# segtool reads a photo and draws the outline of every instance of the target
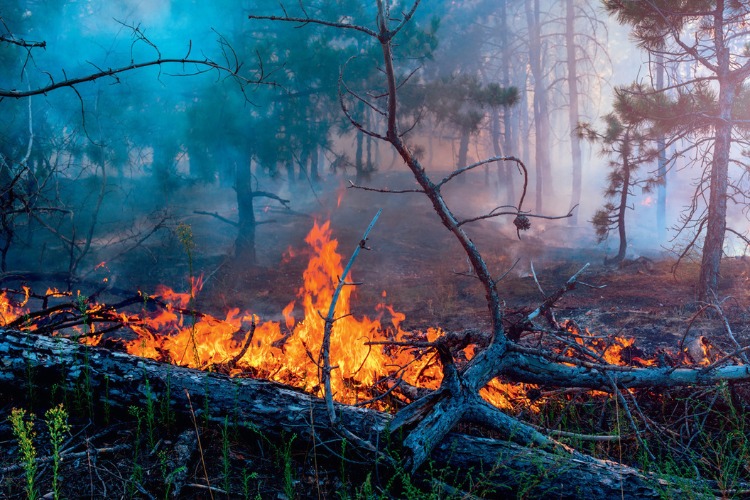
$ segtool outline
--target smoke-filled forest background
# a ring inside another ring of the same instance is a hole
[[[387,145],[353,129],[340,109],[338,93],[343,84],[353,91],[373,91],[380,73],[376,46],[318,26],[293,26],[248,20],[247,15],[278,14],[276,7],[262,2],[6,2],[2,4],[1,89],[22,91],[147,61],[190,60],[199,62],[164,62],[22,99],[3,99],[0,140],[1,178],[6,190],[1,230],[3,270],[38,267],[81,274],[103,259],[112,264],[142,243],[175,234],[178,223],[210,219],[221,252],[269,265],[281,257],[267,253],[261,240],[274,226],[257,225],[270,210],[285,219],[284,208],[310,213],[321,199],[335,198],[346,181],[376,185],[404,169]],[[634,83],[664,87],[694,76],[696,68],[686,61],[661,61],[662,81],[656,82],[657,63],[629,40],[627,30],[610,19],[597,1],[433,1],[420,6],[399,48],[399,71],[411,75],[401,90],[401,118],[408,142],[429,171],[446,171],[495,155],[519,157],[529,168],[526,209],[549,215],[563,215],[576,206],[568,220],[538,221],[534,230],[571,227],[570,237],[555,236],[554,244],[589,247],[597,242],[592,219],[605,205],[613,168],[622,159],[587,132],[606,129],[605,115],[611,113],[616,87]],[[681,154],[677,143],[667,153],[672,161],[660,174],[655,156],[639,165],[628,202],[630,256],[669,248],[678,252],[696,235],[697,225],[680,228],[703,170],[692,161],[702,150]],[[513,166],[499,164],[470,172],[469,181],[482,185],[466,197],[466,207],[479,212],[516,203],[524,181]],[[368,23],[375,9],[360,2],[316,2],[304,14],[351,23]],[[378,122],[377,112],[358,101],[351,110],[366,126]],[[730,205],[730,223],[742,235],[748,225],[741,206]],[[729,233],[724,250],[732,256],[746,251],[743,240]],[[609,257],[617,252],[617,238],[611,237],[601,247]],[[499,221],[498,229],[512,235],[515,229]],[[45,42],[44,48],[13,42]]]

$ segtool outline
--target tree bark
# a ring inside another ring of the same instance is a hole
[[[657,164],[657,175],[660,182],[657,188],[657,211],[656,215],[657,231],[659,244],[663,244],[666,240],[666,216],[667,194],[666,165],[667,167],[666,148],[666,142],[664,134],[659,134],[656,140],[658,153]],[[661,92],[664,88],[664,59],[663,54],[656,54],[656,90]]]
[[[525,4],[526,16],[529,33],[529,61],[534,83],[534,96],[533,101],[535,132],[536,190],[536,199],[535,210],[538,214],[543,212],[543,200],[552,195],[551,180],[550,151],[550,124],[549,107],[542,62],[542,57],[540,15],[540,7],[539,0],[527,0]]]
[[[252,161],[249,160],[245,163],[237,161],[236,170],[235,188],[237,197],[238,215],[238,230],[235,242],[235,258],[239,261],[252,265],[256,264],[256,251],[255,240],[257,224],[254,208],[254,190],[252,184]]]
[[[150,397],[160,404],[168,394],[170,407],[179,421],[191,425],[190,400],[197,419],[218,426],[224,425],[225,416],[242,428],[274,439],[292,433],[308,445],[338,438],[335,429],[330,428],[325,401],[295,389],[271,381],[237,378],[170,365],[98,347],[90,347],[70,340],[0,329],[0,391],[24,398],[32,391],[37,394],[47,394],[54,385],[60,390],[75,391],[83,384],[91,392],[94,417],[106,406],[112,412],[119,411],[125,414],[130,406],[142,407]],[[523,492],[535,498],[622,498],[658,498],[661,493],[676,497],[681,493],[677,487],[627,466],[592,458],[571,450],[561,454],[516,445],[502,440],[474,437],[450,432],[432,453],[433,468],[473,469],[497,495]],[[335,403],[335,410],[348,430],[383,451],[392,416],[381,412]],[[318,449],[318,456],[341,447],[329,444]]]
[[[582,166],[580,140],[576,131],[579,121],[578,82],[575,35],[575,9],[574,0],[566,0],[566,42],[567,64],[567,76],[569,95],[568,111],[570,132],[572,163],[572,178],[571,207],[579,205],[581,200],[582,182]],[[578,225],[578,211],[577,209],[569,220],[569,225]]]
[[[732,80],[719,75],[720,88],[719,103],[719,120],[716,128],[710,177],[710,189],[706,230],[706,236],[704,241],[698,289],[698,299],[704,301],[710,301],[717,290],[726,226],[729,153],[731,146],[731,111],[734,99],[735,87]]]

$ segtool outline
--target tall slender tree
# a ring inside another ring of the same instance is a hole
[[[547,91],[547,84],[544,72],[543,51],[541,33],[541,13],[539,0],[525,0],[525,10],[528,29],[529,64],[533,80],[533,109],[535,132],[535,160],[536,164],[535,175],[536,197],[535,212],[543,212],[543,199],[551,193],[550,132],[551,127]]]
[[[567,72],[568,95],[569,99],[568,108],[572,162],[572,185],[571,202],[572,206],[579,205],[581,200],[582,180],[582,166],[580,140],[574,129],[580,120],[578,79],[575,18],[575,0],[565,0],[565,37]],[[577,210],[569,220],[570,225],[577,225],[578,212]]]
[[[657,193],[657,214],[656,218],[657,230],[657,234],[660,242],[664,242],[666,238],[666,230],[667,226],[666,219],[667,195],[667,168],[666,141],[663,134],[659,134],[656,139],[658,152],[657,165],[657,176],[658,180]],[[664,74],[665,72],[663,54],[657,54],[655,62],[656,78],[656,83],[655,87],[658,92],[664,90]]]

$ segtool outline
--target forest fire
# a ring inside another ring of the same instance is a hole
[[[337,252],[338,242],[331,238],[330,223],[316,224],[305,239],[312,250],[312,256],[303,275],[303,286],[299,289],[297,300],[289,303],[283,310],[284,322],[261,321],[258,316],[234,308],[222,319],[190,312],[192,302],[202,285],[199,279],[193,281],[193,292],[178,293],[166,287],[158,287],[155,297],[165,302],[166,308],[157,312],[144,312],[140,317],[128,319],[128,327],[138,334],[138,338],[125,344],[129,353],[201,369],[227,367],[231,375],[240,376],[249,374],[295,386],[320,395],[319,356],[325,323],[321,313],[329,308],[338,278],[343,272],[341,257]],[[431,342],[441,334],[435,328],[418,335],[405,332],[399,327],[405,316],[384,302],[377,307],[375,318],[355,317],[351,312],[351,297],[354,287],[346,286],[339,297],[336,308],[331,343],[333,397],[341,402],[354,403],[370,396],[370,388],[391,375],[397,375],[409,384],[435,389],[439,383],[439,371],[432,356],[414,357],[403,350],[390,349],[368,343],[401,342],[416,335]],[[296,321],[293,314],[296,307],[302,309],[302,320]]]
[[[572,322],[568,321],[563,325],[567,331],[575,341],[578,346],[585,348],[592,349],[595,355],[600,355],[601,359],[607,363],[615,365],[627,365],[643,367],[656,366],[656,361],[652,359],[645,359],[641,356],[642,352],[635,347],[635,339],[616,336],[611,338],[610,337],[602,338],[595,336],[586,329],[582,331]],[[573,355],[571,347],[566,354]]]
[[[91,345],[100,343],[113,322],[135,333],[137,337],[124,343],[127,353],[198,369],[224,371],[233,376],[263,378],[294,386],[316,395],[322,396],[320,354],[325,325],[323,312],[328,310],[343,267],[337,240],[332,238],[330,223],[315,224],[305,239],[311,250],[311,255],[295,300],[283,309],[284,322],[264,321],[256,315],[233,308],[221,319],[194,310],[194,303],[203,286],[202,277],[190,278],[190,292],[181,293],[160,285],[152,295],[140,292],[141,310],[137,313],[118,312],[78,294],[72,304],[84,318],[83,325],[73,326],[82,340]],[[332,392],[335,400],[351,404],[374,398],[399,382],[416,388],[437,389],[442,377],[437,355],[427,347],[442,335],[441,329],[431,328],[424,332],[404,331],[401,326],[405,316],[386,302],[385,290],[372,318],[352,315],[352,294],[355,286],[344,286],[336,304],[331,340]],[[634,339],[597,337],[569,322],[563,325],[576,345],[608,363],[643,367],[655,365],[655,360],[644,359],[633,345]],[[512,410],[519,402],[528,405],[527,391],[535,388],[527,385],[507,384],[495,379],[482,392],[483,398],[500,408]],[[1,324],[31,330],[36,330],[36,322],[24,320],[30,316],[27,304],[32,293],[28,287],[23,287],[23,301],[12,301],[4,293],[0,298]],[[468,345],[460,357],[470,361],[474,354],[474,345]],[[47,290],[44,299],[67,295],[56,290]],[[573,358],[579,355],[572,346],[560,351]],[[147,307],[154,302],[161,307]]]
[[[28,301],[29,295],[29,291],[28,287],[23,287],[24,292],[26,292],[22,303],[15,305],[6,292],[0,292],[0,326],[4,326],[9,324],[26,314],[26,309],[24,308]]]

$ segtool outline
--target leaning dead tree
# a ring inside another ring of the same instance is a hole
[[[422,194],[427,197],[441,222],[460,244],[484,290],[492,329],[477,355],[460,367],[447,344],[438,340],[430,346],[436,350],[442,367],[443,378],[439,388],[400,410],[391,421],[390,431],[403,434],[403,466],[415,472],[437,451],[460,421],[480,424],[521,445],[558,453],[569,452],[566,447],[530,426],[504,413],[481,398],[478,392],[493,379],[502,376],[513,381],[572,388],[588,388],[611,392],[619,402],[626,404],[621,391],[636,387],[665,387],[699,384],[714,384],[724,380],[750,380],[750,370],[730,357],[717,364],[702,368],[632,368],[612,365],[588,351],[586,360],[577,359],[543,347],[529,347],[517,342],[521,332],[534,329],[533,320],[548,317],[553,326],[555,321],[548,314],[557,299],[578,283],[578,274],[572,277],[560,291],[547,298],[544,303],[513,329],[506,328],[501,285],[502,273],[491,269],[466,231],[467,224],[477,220],[506,215],[512,216],[514,225],[520,230],[529,229],[531,218],[541,216],[522,211],[523,195],[517,207],[500,207],[480,217],[461,218],[455,214],[442,194],[442,189],[455,178],[482,165],[493,162],[514,162],[526,173],[523,164],[515,156],[495,157],[457,169],[438,182],[433,179],[408,145],[399,118],[399,90],[414,72],[400,80],[394,61],[395,41],[414,15],[420,2],[415,0],[408,9],[396,13],[390,0],[377,0],[377,19],[374,27],[309,17],[303,9],[299,17],[291,16],[285,9],[280,17],[251,15],[249,19],[291,23],[297,25],[316,24],[366,37],[378,44],[382,55],[383,88],[364,94],[354,92],[346,84],[345,67],[340,77],[340,105],[351,124],[364,134],[389,143],[397,152],[419,185],[418,189],[398,191]],[[350,102],[361,102],[381,117],[380,129],[366,128],[351,110]],[[367,443],[368,437],[360,436],[360,442]],[[326,365],[323,372],[336,368]],[[384,193],[396,193],[383,188]],[[351,427],[347,432],[356,433]]]

